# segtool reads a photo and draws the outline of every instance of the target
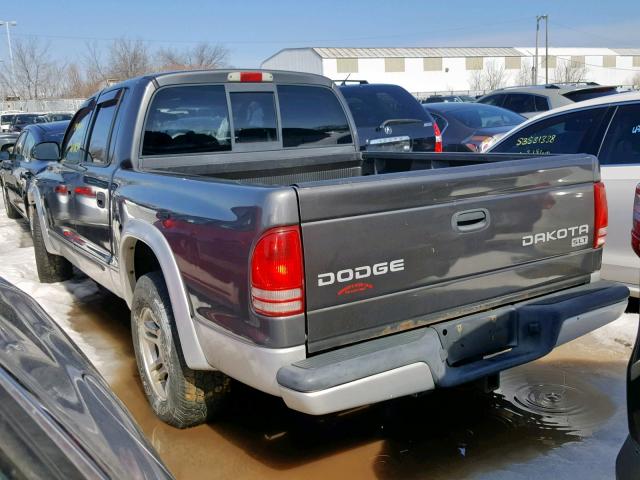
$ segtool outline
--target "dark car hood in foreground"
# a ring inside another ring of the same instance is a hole
[[[0,278],[0,370],[7,372],[22,388],[40,413],[45,412],[72,440],[106,477],[117,479],[124,478],[139,478],[143,479],[172,478],[123,405],[111,391],[105,381],[70,339],[33,299]],[[11,440],[6,438],[0,438],[2,442]]]

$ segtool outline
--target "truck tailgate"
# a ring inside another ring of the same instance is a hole
[[[308,349],[312,353],[458,316],[573,284],[585,283],[590,273],[599,268],[601,251],[593,249],[594,181],[600,180],[597,159],[586,155],[563,155],[449,168],[416,171],[297,185],[304,251]]]

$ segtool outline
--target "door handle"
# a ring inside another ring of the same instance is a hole
[[[486,228],[489,224],[490,216],[488,210],[484,209],[474,209],[455,213],[452,218],[452,223],[453,229],[459,232],[464,233],[476,231]]]
[[[104,192],[97,192],[96,195],[96,202],[99,208],[104,208],[106,204],[106,196]]]

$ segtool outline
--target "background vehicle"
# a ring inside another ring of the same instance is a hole
[[[640,261],[632,250],[628,240],[629,220],[632,216],[633,198],[636,184],[640,179],[640,128],[638,120],[640,113],[640,93],[626,93],[590,100],[561,108],[527,121],[501,139],[488,150],[492,152],[549,154],[582,152],[597,155],[600,162],[602,180],[607,187],[609,210],[609,221],[607,246],[603,253],[602,278],[625,283],[636,298],[639,294]]]
[[[44,114],[36,113],[20,113],[16,114],[11,124],[9,131],[12,132],[21,132],[24,127],[31,124],[41,123],[45,123],[49,121]]]
[[[540,113],[566,105],[603,96],[618,94],[617,86],[601,86],[592,82],[584,83],[560,83],[521,87],[509,87],[494,91],[478,99],[477,102],[505,108],[527,117],[531,117]]]
[[[415,151],[441,151],[440,135],[430,115],[422,109],[420,104],[411,94],[401,87],[395,85],[377,84],[341,85],[340,90],[347,101],[355,122],[361,149],[368,151],[396,151],[400,152]]]
[[[50,112],[45,114],[46,117],[49,122],[67,121],[71,120],[74,114],[74,112]]]
[[[431,103],[450,102],[460,103],[463,102],[475,102],[476,100],[475,98],[468,95],[433,95],[428,97],[420,103],[427,104]]]
[[[289,407],[310,414],[325,414],[401,396],[496,376],[502,370],[539,358],[555,347],[617,318],[627,305],[628,289],[623,286],[595,281],[606,231],[606,200],[595,157],[581,155],[554,157],[464,154],[362,152],[345,99],[330,79],[310,74],[278,71],[213,71],[154,74],[115,85],[86,101],[72,120],[63,143],[61,161],[37,175],[28,194],[38,275],[44,283],[70,278],[72,264],[126,301],[132,310],[132,335],[141,381],[154,412],[165,421],[182,428],[208,420],[221,408],[231,378],[282,398]]]
[[[15,114],[20,112],[5,111],[5,112],[0,113],[0,132],[8,132],[13,121],[15,117]]]
[[[7,151],[11,149],[15,143],[16,139],[18,138],[19,134],[18,132],[10,132],[6,133],[0,133],[0,151]]]
[[[431,114],[440,129],[443,140],[443,151],[484,151],[493,142],[517,125],[525,121],[525,117],[505,109],[497,107],[475,103],[464,103],[449,102],[445,103],[422,104],[424,108]]]
[[[616,480],[632,480],[640,477],[640,378],[638,374],[640,366],[640,324],[636,341],[628,363],[626,383],[627,393],[627,412],[629,428],[629,434],[618,455],[616,463]],[[640,184],[637,185],[635,194],[631,240],[631,245],[636,255],[640,256]]]
[[[85,356],[52,319],[30,297],[0,278],[0,343],[4,346],[0,350],[0,421],[2,428],[0,439],[0,470],[6,478],[42,478],[66,480],[73,478],[112,478],[151,478],[168,479],[172,477],[142,433],[129,413]]]
[[[26,199],[31,180],[36,174],[43,170],[53,161],[57,161],[60,155],[59,147],[69,121],[27,125],[20,134],[11,153],[2,162],[0,166],[0,184],[2,188],[3,198],[8,217],[13,219],[21,217],[28,218],[28,212]]]

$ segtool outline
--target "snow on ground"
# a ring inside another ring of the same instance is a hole
[[[96,359],[92,345],[85,342],[80,334],[72,328],[69,315],[73,308],[81,301],[95,294],[98,290],[94,282],[86,278],[74,278],[68,281],[54,284],[41,284],[38,280],[32,243],[27,221],[7,219],[5,209],[0,208],[0,276],[27,293],[34,298],[80,347],[87,356],[92,359]]]

